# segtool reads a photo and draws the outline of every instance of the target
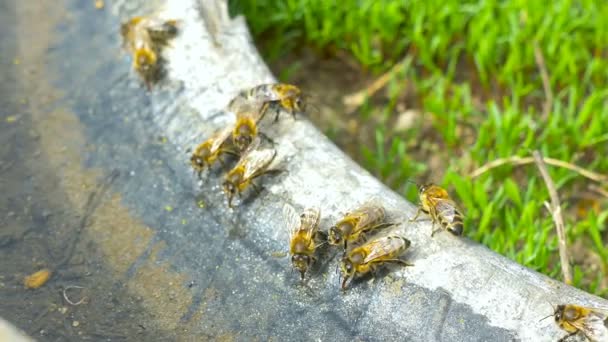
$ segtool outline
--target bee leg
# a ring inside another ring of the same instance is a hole
[[[218,153],[220,156],[224,153],[236,156],[238,155],[238,153],[230,149],[226,148],[223,148],[219,149]]]
[[[416,213],[414,217],[409,220],[411,222],[412,222],[416,221],[422,211],[421,207],[418,207]]]
[[[575,335],[579,334],[580,331],[577,330],[577,331],[571,333],[563,337],[556,342],[564,342],[566,341],[571,337]]]
[[[279,105],[274,105],[276,106],[275,111],[275,117],[273,122],[276,123],[278,121],[281,111],[281,106]]]
[[[440,227],[436,229],[434,229],[435,223],[433,220],[432,227],[432,231],[431,236],[432,238],[435,234],[436,233],[442,230],[442,228]]]
[[[233,156],[237,156],[238,158],[239,154],[239,153],[235,151],[229,149],[225,149],[224,151],[223,149],[223,152],[229,154]]]
[[[410,266],[414,266],[414,264],[412,264],[400,259],[389,259],[383,261],[387,263],[392,263],[400,265],[405,267]]]
[[[367,240],[367,234],[366,234],[362,232],[359,237],[360,242],[363,243],[367,242],[368,238]]]
[[[287,170],[283,169],[268,169],[252,177],[252,180],[257,178],[263,175],[269,174],[272,175],[276,175],[285,172],[287,172]]]
[[[315,264],[317,260],[317,258],[313,256],[312,255],[309,259],[308,264],[308,268],[311,268],[313,264]]]
[[[397,225],[397,223],[387,222],[383,223],[381,223],[377,225],[370,228],[369,231],[378,229],[382,229],[387,228],[392,226]],[[363,236],[365,235],[363,234],[362,234]]]
[[[230,209],[234,208],[233,204],[232,206],[233,195],[234,194],[230,193],[228,195],[228,205]],[[239,194],[240,196],[240,193]]]
[[[259,117],[258,122],[262,120],[269,108],[270,102],[266,102],[262,104],[262,105],[258,111],[260,113]]]
[[[252,182],[251,184],[252,188],[255,192],[258,197],[261,193],[263,189],[263,187],[257,185]]]
[[[322,231],[317,231],[314,236],[314,239],[318,241],[316,242],[326,243],[327,241],[327,233],[326,233]]]
[[[269,142],[273,145],[276,145],[275,141],[269,137],[265,134],[261,132],[258,132],[259,136],[263,138]]]
[[[296,112],[295,110],[291,110],[291,114],[293,118],[294,121],[297,120]]]

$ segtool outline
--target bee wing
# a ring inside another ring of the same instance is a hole
[[[241,162],[245,170],[243,174],[243,179],[250,179],[254,177],[259,171],[267,167],[271,163],[274,158],[276,154],[276,150],[272,148],[267,149],[259,150],[252,150],[245,156]]]
[[[360,208],[354,211],[351,215],[359,216],[359,220],[357,225],[357,229],[368,228],[384,220],[385,215],[385,211],[383,207],[379,205],[372,203],[368,203]]]
[[[364,260],[363,263],[369,263],[387,256],[394,253],[398,250],[404,247],[405,243],[401,237],[395,236],[387,236],[370,242],[368,245],[370,250],[370,252]]]
[[[449,223],[455,221],[456,215],[460,216],[459,211],[455,203],[448,199],[436,199],[435,204],[435,208],[438,215],[442,215]]]
[[[283,208],[283,216],[285,223],[285,225],[290,233],[290,235],[293,235],[296,230],[300,228],[301,224],[301,220],[295,209],[290,205],[289,204],[285,204]]]
[[[147,17],[142,21],[142,25],[149,31],[153,33],[163,33],[170,29],[177,27],[179,21],[175,20],[165,20],[155,17]]]
[[[308,231],[309,238],[312,238],[315,232],[317,231],[320,218],[320,209],[316,207],[312,207],[314,208],[309,208],[304,211],[300,216],[301,224],[300,229]]]
[[[248,92],[245,91],[240,93],[234,98],[230,102],[227,109],[229,111],[237,114],[237,117],[241,113],[258,112],[262,106],[264,101],[249,96]]]
[[[604,312],[603,310],[593,310],[588,315],[571,322],[570,323],[578,329],[582,331],[589,340],[594,341],[608,341],[608,312]]]
[[[230,135],[232,130],[232,127],[226,127],[215,133],[213,137],[212,136],[213,141],[211,146],[210,149],[211,153],[216,151],[220,148]]]
[[[260,111],[261,105],[255,106],[255,104],[248,103],[245,107],[240,107],[239,110],[236,115],[238,120],[239,118],[248,117],[252,118],[256,123],[261,119],[261,113]]]

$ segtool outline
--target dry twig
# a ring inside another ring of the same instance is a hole
[[[488,163],[470,173],[470,177],[475,178],[492,169],[506,164],[521,165],[529,164],[534,162],[534,157],[525,157],[513,156],[506,158],[500,158]],[[608,175],[599,174],[585,169],[571,163],[551,158],[543,158],[545,163],[554,166],[565,168],[576,172],[587,178],[600,183],[608,182]]]
[[[539,69],[543,85],[543,88],[545,96],[545,101],[543,105],[543,109],[542,118],[544,120],[548,119],[551,109],[553,101],[553,95],[550,84],[550,80],[545,61],[541,50],[537,42],[534,42],[534,51],[536,63]]]
[[[569,258],[564,224],[561,212],[561,206],[555,186],[549,174],[545,163],[540,153],[536,149],[533,153],[534,160],[547,186],[551,201],[551,205],[545,204],[549,208],[556,226],[561,267],[565,284],[572,284],[572,274],[569,262]]]
[[[593,184],[589,184],[589,189],[607,198],[608,198],[608,191],[601,187]]]

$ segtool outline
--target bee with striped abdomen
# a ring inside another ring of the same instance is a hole
[[[276,114],[274,121],[277,121],[282,109],[291,114],[295,120],[296,113],[302,113],[306,110],[306,105],[302,91],[296,85],[278,83],[276,84],[263,84],[242,91],[229,103],[228,108],[230,111],[238,113],[242,110],[248,111],[252,109],[257,110],[260,114],[260,119],[264,117],[268,110],[274,110]]]
[[[557,341],[560,342],[565,341],[570,337],[574,335],[581,334],[585,336],[590,342],[608,342],[608,310],[602,310],[589,308],[571,304],[563,304],[556,307],[553,314],[544,318],[553,316],[557,325],[563,330],[570,333]]]
[[[211,137],[196,147],[190,159],[193,168],[200,178],[202,173],[206,167],[210,167],[217,161],[223,164],[221,157],[221,154],[225,153],[234,155],[238,154],[236,152],[226,146],[229,138],[232,131],[232,127],[227,127],[218,131]]]
[[[301,278],[303,280],[306,272],[315,261],[315,253],[318,246],[317,240],[319,231],[320,212],[320,208],[308,208],[299,216],[292,206],[285,204],[283,210],[283,214],[287,228],[290,232],[290,247],[291,261],[294,268],[300,272]]]
[[[354,248],[345,254],[340,264],[341,271],[344,278],[341,285],[342,289],[345,290],[348,284],[354,277],[363,275],[376,270],[379,266],[389,263],[393,263],[405,266],[414,266],[398,258],[399,256],[408,249],[411,243],[408,239],[400,236],[386,236],[366,243],[360,246]]]
[[[446,190],[434,184],[426,184],[419,187],[420,206],[419,206],[415,216],[409,221],[415,221],[419,216],[422,211],[431,217],[432,223],[432,237],[438,231],[442,229],[447,230],[454,235],[460,236],[463,232],[463,216],[456,204],[449,196]],[[440,226],[438,229],[434,229],[436,224]]]
[[[252,181],[265,174],[281,170],[270,170],[269,167],[276,155],[276,150],[273,148],[258,149],[261,141],[257,137],[249,146],[247,150],[242,154],[240,159],[233,169],[228,172],[225,176],[223,184],[223,189],[228,197],[228,204],[232,209],[232,200],[235,194],[241,195],[241,193],[251,186],[256,192],[260,192],[258,186]]]
[[[329,229],[328,242],[332,245],[336,245],[343,244],[344,250],[348,249],[346,244],[356,242],[365,237],[365,234],[373,230],[384,228],[394,225],[394,223],[390,223],[384,222],[385,218],[385,210],[383,206],[374,202],[367,202],[358,208],[348,213],[333,226]]]
[[[168,20],[164,21],[158,18],[137,16],[132,18],[121,25],[121,32],[124,47],[128,49],[132,55],[133,61],[133,67],[143,80],[149,90],[153,82],[155,82],[160,76],[162,64],[160,55],[162,47],[166,46],[168,41],[176,35],[178,31],[176,20]]]

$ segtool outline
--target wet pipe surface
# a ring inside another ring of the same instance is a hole
[[[5,216],[0,241],[2,276],[0,280],[0,296],[8,299],[0,308],[0,315],[40,339],[123,339],[314,340],[512,341],[520,338],[514,329],[501,328],[467,304],[454,300],[452,289],[426,287],[407,272],[383,271],[377,279],[365,278],[344,295],[339,289],[335,251],[326,249],[303,286],[284,253],[287,248],[287,232],[282,230],[281,208],[290,198],[309,199],[328,189],[307,190],[296,178],[335,157],[301,157],[282,154],[290,172],[264,182],[267,190],[230,211],[218,183],[220,173],[210,173],[201,187],[189,168],[184,136],[202,138],[192,121],[209,133],[218,122],[190,118],[192,93],[179,81],[147,92],[130,69],[129,56],[122,54],[118,31],[120,21],[139,11],[109,4],[102,12],[86,1],[68,1],[50,5],[8,4],[1,21],[17,40],[2,40],[2,56],[16,56],[14,60],[3,58],[2,92],[4,100],[1,149]],[[340,189],[319,197],[327,203],[321,225],[327,228],[340,212],[370,194],[379,194],[386,189],[362,183],[356,170],[340,171],[352,189]],[[430,260],[425,272],[442,272],[441,260],[428,257],[442,252],[438,246],[405,257],[424,269],[424,259]],[[47,267],[53,272],[47,284],[36,290],[25,290],[22,277]],[[305,128],[285,139],[303,140],[312,128],[303,120],[292,125]],[[83,286],[82,291],[69,291],[74,302],[84,297],[84,303],[73,307],[62,295],[68,286]],[[428,231],[417,233],[406,227],[405,236],[417,243]],[[295,151],[307,151],[307,142],[292,143]],[[561,336],[556,328],[548,327],[548,336]],[[290,130],[288,122],[277,129],[279,133]],[[487,284],[491,284],[501,276],[488,275]],[[466,242],[457,248],[481,248]],[[397,200],[387,199],[393,213]],[[467,274],[465,261],[460,276]],[[203,113],[208,119],[218,113]]]

